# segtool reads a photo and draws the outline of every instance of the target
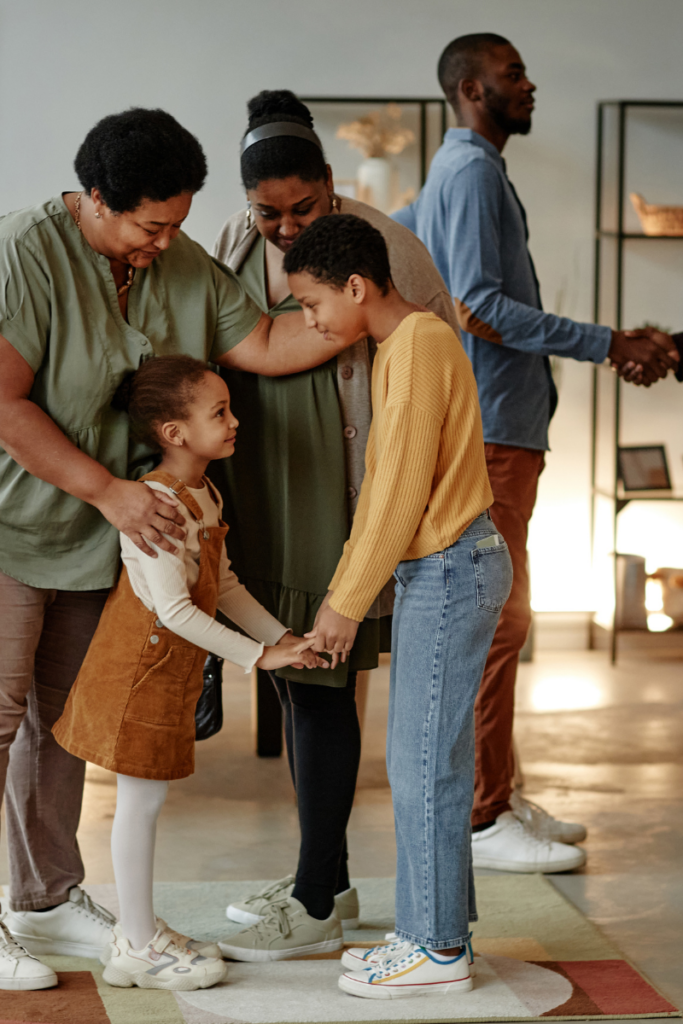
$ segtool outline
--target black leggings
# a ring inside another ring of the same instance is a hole
[[[297,797],[301,837],[300,853],[293,896],[303,904],[311,916],[324,920],[332,912],[335,894],[350,887],[347,860],[346,830],[353,803],[360,756],[360,730],[355,699],[356,673],[349,673],[346,688],[340,688],[282,680],[270,673],[282,704],[288,761]]]

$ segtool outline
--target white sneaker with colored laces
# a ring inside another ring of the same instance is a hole
[[[74,885],[69,892],[69,899],[53,909],[41,912],[8,910],[5,917],[5,924],[15,939],[32,955],[54,955],[77,956],[98,959],[112,938],[112,929],[116,921],[115,916],[92,900],[80,887]]]
[[[465,950],[455,957],[448,960],[435,956],[425,948],[406,941],[400,948],[390,953],[373,965],[362,970],[350,971],[339,977],[339,987],[346,993],[364,998],[392,999],[420,995],[440,995],[471,991],[473,984]]]
[[[389,943],[371,948],[348,948],[343,954],[341,960],[342,965],[353,971],[360,970],[379,962],[396,951],[405,944],[405,940],[399,939],[394,931],[385,935]],[[471,977],[475,977],[476,971],[471,941],[473,932],[469,932],[465,950]]]
[[[174,991],[191,991],[210,987],[224,980],[228,967],[222,960],[204,957],[200,954],[182,948],[174,943],[169,933],[159,930],[143,950],[134,950],[117,924],[114,929],[108,960],[102,977],[109,985],[126,988],[135,986],[150,989],[164,989]]]
[[[48,988],[58,985],[58,980],[56,973],[50,968],[32,956],[20,945],[13,939],[0,916],[0,990],[17,990],[28,991]]]
[[[581,842],[587,838],[587,829],[579,823],[564,822],[555,818],[538,805],[526,799],[518,790],[514,790],[510,799],[512,813],[525,825],[541,839],[568,844],[573,844]]]
[[[499,815],[494,825],[482,831],[472,833],[472,851],[474,867],[522,873],[548,873],[568,871],[582,866],[586,860],[585,850],[570,845],[541,839],[518,819],[510,810]]]
[[[230,904],[227,908],[226,915],[230,920],[252,926],[263,919],[269,903],[291,896],[295,882],[295,875],[288,875],[250,896],[244,901]],[[359,900],[356,888],[352,887],[334,896],[337,915],[344,929],[357,929],[359,924]]]
[[[299,900],[291,897],[268,904],[264,918],[254,925],[219,943],[224,956],[241,961],[259,962],[289,959],[315,953],[332,952],[343,948],[343,931],[334,908],[329,918],[322,920],[311,917]]]

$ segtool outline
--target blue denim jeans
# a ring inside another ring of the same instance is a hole
[[[477,920],[472,867],[470,819],[474,785],[474,703],[498,620],[512,585],[512,566],[507,546],[486,512],[476,519],[450,548],[420,559],[400,562],[396,571],[396,599],[393,622],[391,680],[387,741],[387,768],[392,791],[397,844],[396,931],[399,937],[436,950],[462,945],[467,939],[470,921]],[[477,547],[477,542],[496,534],[499,545]]]

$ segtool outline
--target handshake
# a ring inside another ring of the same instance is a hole
[[[613,369],[626,381],[647,387],[661,378],[665,378],[669,370],[679,371],[679,350],[672,336],[652,327],[648,326],[634,330],[612,332],[612,341],[608,354]]]

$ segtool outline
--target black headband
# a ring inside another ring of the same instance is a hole
[[[266,139],[281,136],[294,136],[302,138],[313,143],[323,152],[323,147],[316,133],[312,130],[303,125],[293,122],[272,122],[254,129],[245,136],[241,144],[241,155],[251,146]]]

